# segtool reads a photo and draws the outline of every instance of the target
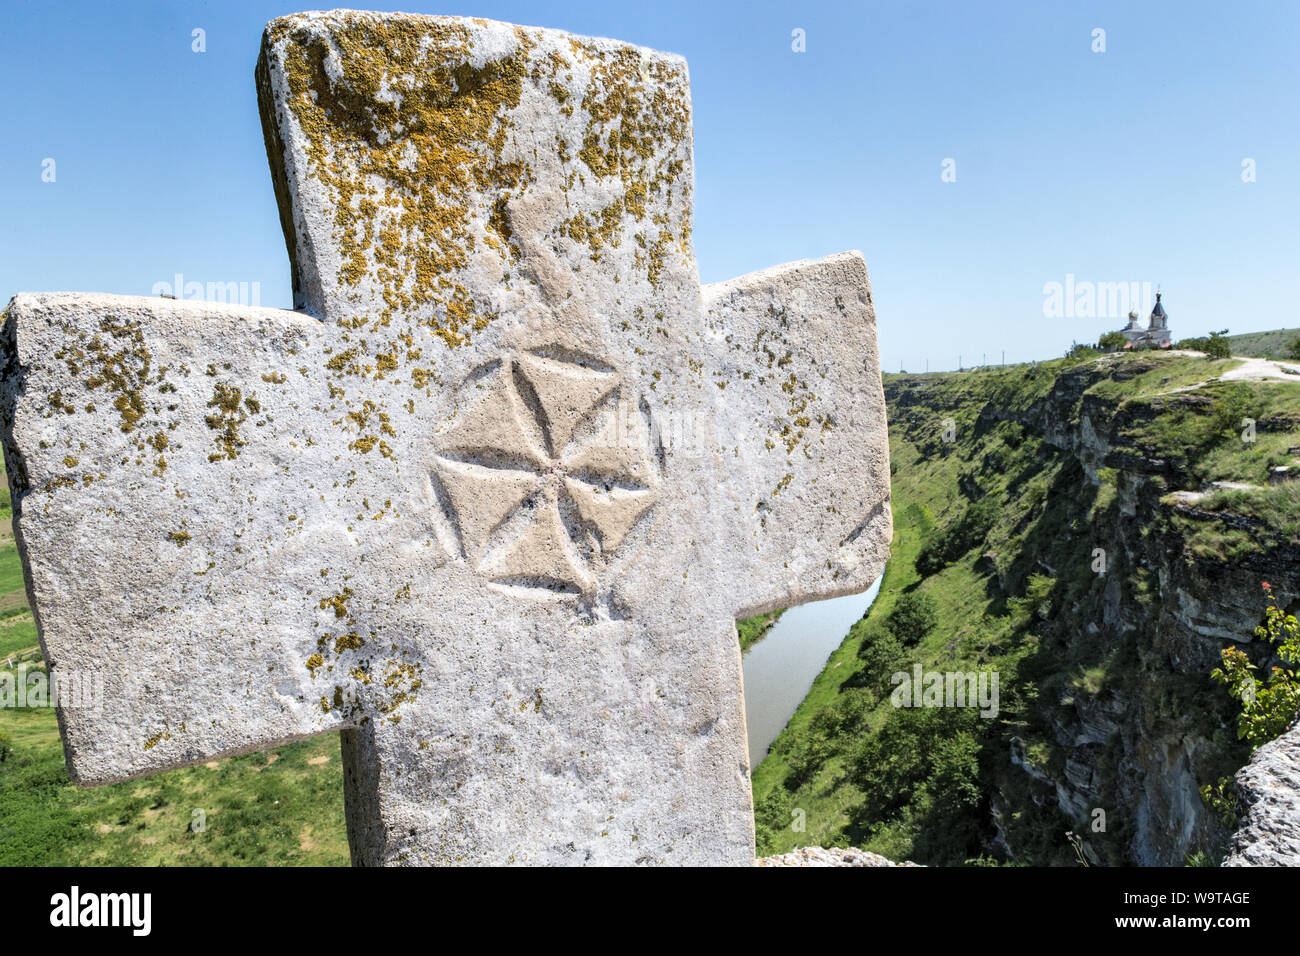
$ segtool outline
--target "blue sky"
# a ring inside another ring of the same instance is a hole
[[[1121,2],[639,3],[480,0],[433,4],[403,1],[414,12],[482,16],[621,39],[686,55],[692,75],[696,157],[696,250],[703,282],[715,281],[782,262],[860,248],[871,272],[884,362],[888,370],[956,367],[957,361],[1045,359],[1122,323],[1113,317],[1045,317],[1045,283],[1159,283],[1175,338],[1226,327],[1235,332],[1300,325],[1300,11],[1296,3]],[[5,147],[0,153],[5,228],[0,236],[0,292],[70,290],[144,294],[176,273],[201,282],[258,282],[262,305],[290,305],[288,269],[256,109],[253,70],[264,21],[303,7],[294,3],[52,3],[9,4],[0,17]],[[191,30],[206,30],[206,53],[191,52]],[[806,53],[791,51],[794,29],[806,31]],[[55,159],[55,182],[41,180],[46,158]],[[941,181],[946,159],[955,161],[956,181]],[[1096,28],[1105,30],[1105,52],[1093,52]],[[1246,159],[1254,160],[1255,182],[1241,179]]]

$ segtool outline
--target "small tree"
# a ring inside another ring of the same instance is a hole
[[[1286,357],[1295,361],[1300,361],[1300,336],[1291,342],[1287,349]]]
[[[881,629],[868,633],[859,648],[858,655],[862,662],[860,684],[881,696],[887,694],[891,685],[892,674],[907,670],[911,662],[910,658],[902,644],[890,631]]]
[[[1128,340],[1121,332],[1115,331],[1103,334],[1099,339],[1097,347],[1105,351],[1114,351],[1123,349]]]
[[[1205,353],[1211,358],[1222,359],[1230,358],[1232,354],[1230,345],[1226,337],[1228,329],[1211,333],[1204,349]]]
[[[885,625],[904,646],[916,645],[927,636],[939,623],[939,612],[937,603],[931,595],[925,592],[913,591],[902,595],[885,620]]]

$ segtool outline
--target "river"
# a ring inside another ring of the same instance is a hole
[[[803,605],[787,610],[762,639],[745,653],[743,659],[744,688],[749,752],[752,766],[756,767],[802,701],[831,654],[843,641],[853,623],[861,618],[878,593],[880,583],[878,579],[866,592]]]

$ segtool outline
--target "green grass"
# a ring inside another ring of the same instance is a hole
[[[768,613],[738,620],[736,625],[739,639],[740,648],[743,653],[763,638],[780,617],[784,610],[777,610]]]
[[[946,815],[935,813],[934,789],[877,819],[864,818],[861,807],[872,778],[852,757],[908,713],[892,710],[885,692],[849,737],[833,720],[871,684],[857,651],[881,632],[900,594],[918,589],[936,600],[941,624],[908,654],[928,670],[999,670],[1003,709],[997,721],[978,724],[980,792],[998,794],[1006,811],[1003,829],[1029,862],[1071,864],[1075,856],[1061,834],[1081,824],[1036,801],[1029,776],[1006,761],[1010,738],[1019,737],[1030,762],[1060,775],[1067,753],[1054,741],[1053,723],[1083,701],[1108,693],[1155,693],[1160,707],[1190,733],[1209,733],[1215,704],[1201,675],[1144,673],[1132,641],[1079,630],[1071,616],[1099,602],[1105,582],[1090,569],[1091,549],[1080,544],[1108,536],[1120,517],[1121,495],[1117,469],[1103,467],[1092,484],[1073,454],[1052,446],[1018,421],[1051,392],[1075,405],[1067,414],[1076,423],[1085,412],[1105,431],[1112,416],[1120,427],[1117,451],[1137,459],[1168,460],[1170,488],[1197,488],[1202,480],[1264,480],[1269,465],[1288,459],[1286,448],[1300,442],[1300,387],[1286,383],[1209,383],[1239,362],[1144,352],[964,373],[885,376],[889,408],[895,538],[879,596],[865,619],[854,625],[752,778],[764,852],[784,852],[796,846],[854,844],[883,854],[939,864],[981,858],[984,852],[932,830],[937,819],[989,836],[987,803]],[[1300,485],[1212,496],[1201,506],[1256,517],[1271,535],[1251,536],[1217,521],[1169,517],[1200,557],[1220,561],[1272,546],[1280,538],[1300,539]],[[926,576],[916,563],[926,540],[951,537],[970,507],[991,497],[997,504],[997,521],[981,540],[954,539],[968,549]],[[1127,570],[1124,585],[1135,607],[1154,613],[1160,600],[1150,575],[1141,567]],[[1122,827],[1090,843],[1111,862],[1123,862],[1127,851]],[[1254,442],[1241,440],[1240,417],[1258,419]],[[807,816],[803,832],[789,827],[787,814],[797,808]],[[1107,748],[1098,766],[1109,766],[1119,759]],[[906,766],[910,754],[884,751]]]
[[[348,864],[338,735],[330,734],[263,753],[218,761],[100,788],[80,789],[68,782],[55,714],[51,709],[0,709],[0,727],[13,738],[13,753],[0,767],[0,866],[41,865],[344,865]],[[205,814],[205,830],[195,832],[196,809]]]
[[[29,650],[37,647],[38,641],[35,624],[30,613],[25,610],[0,619],[0,667],[4,666],[5,658],[16,653]]]

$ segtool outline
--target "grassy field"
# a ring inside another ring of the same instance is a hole
[[[52,709],[0,710],[0,726],[13,738],[13,753],[0,767],[0,865],[347,865],[348,852],[343,822],[342,781],[337,733],[272,751],[210,763],[101,788],[79,789],[68,783],[56,720]]]

